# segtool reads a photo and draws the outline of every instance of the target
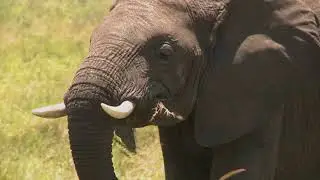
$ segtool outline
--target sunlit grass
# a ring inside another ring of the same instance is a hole
[[[111,0],[97,0],[93,1],[81,0],[6,0],[0,2],[0,134],[0,180],[8,180],[27,180],[76,179],[74,168],[69,149],[66,119],[62,118],[57,120],[46,120],[34,117],[30,113],[32,108],[55,103],[62,101],[63,96],[72,79],[74,73],[82,59],[86,56],[90,35],[95,26],[100,22],[108,10]],[[161,157],[155,128],[138,129],[139,150],[137,155],[126,156],[126,150],[117,145],[114,149],[114,159],[117,174],[120,179],[163,179]]]

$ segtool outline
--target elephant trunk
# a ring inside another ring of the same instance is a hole
[[[68,120],[69,136],[72,154],[73,159],[78,176],[80,180],[103,179],[116,179],[112,163],[112,148],[113,128],[104,121],[97,119],[90,119],[78,117],[69,117]]]
[[[102,63],[98,60],[86,60],[76,75],[72,84],[65,96],[64,100],[68,117],[68,123],[70,144],[74,163],[79,179],[83,180],[100,179],[116,179],[112,163],[112,142],[114,129],[112,126],[112,118],[106,115],[100,106],[101,102],[112,104],[117,103],[118,99],[118,85],[115,77],[105,72],[114,72],[106,70],[104,71],[93,68],[88,62],[93,61],[97,63]]]
[[[104,93],[98,91],[96,87],[90,84],[84,84],[74,85],[66,94],[65,101],[68,117],[69,139],[73,159],[77,173],[80,180],[99,179],[116,179],[112,163],[112,141],[114,129],[109,121],[106,120],[99,108],[99,102],[104,95]]]

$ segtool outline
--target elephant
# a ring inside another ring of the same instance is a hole
[[[114,127],[138,128],[153,125],[158,126],[165,169],[165,179],[170,180],[218,179],[228,172],[239,169],[244,170],[230,178],[236,180],[281,180],[320,179],[320,146],[318,140],[320,136],[320,85],[319,81],[320,63],[320,35],[319,12],[320,2],[316,0],[133,0],[115,0],[105,20],[92,31],[88,55],[83,61],[75,75],[71,85],[64,95],[64,103],[34,110],[35,115],[52,118],[68,116],[68,125],[71,150],[75,166],[79,179],[116,179],[111,159],[111,144]]]

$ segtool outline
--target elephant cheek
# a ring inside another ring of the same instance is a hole
[[[90,180],[94,179],[98,180],[103,179],[116,179],[113,168],[112,163],[112,159],[111,155],[112,147],[113,130],[111,126],[101,121],[88,119],[74,118],[70,117],[68,120],[69,136],[72,154],[75,166],[78,176],[80,180]]]

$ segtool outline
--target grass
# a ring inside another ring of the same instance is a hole
[[[32,116],[30,112],[32,108],[60,102],[72,79],[73,75],[87,52],[90,34],[94,28],[103,18],[107,13],[112,0],[97,0],[93,1],[83,0],[6,0],[0,2],[0,135],[0,180],[52,180],[77,179],[69,148],[66,118],[55,120],[46,120]],[[134,155],[129,153],[115,142],[113,152],[117,176],[122,180],[149,179],[163,179],[163,170],[156,128],[149,127],[138,130],[138,153]]]

